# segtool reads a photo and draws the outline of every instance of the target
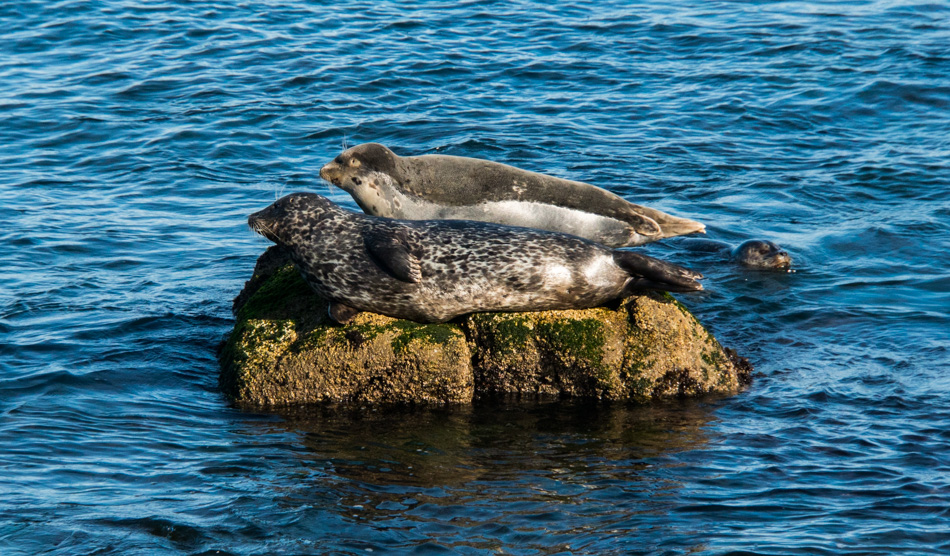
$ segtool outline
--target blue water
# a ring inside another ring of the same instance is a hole
[[[950,554],[950,101],[950,6],[942,2],[588,2],[552,7],[540,2],[353,3],[66,0],[3,2],[0,15],[0,554],[366,554],[370,553],[633,554]],[[706,222],[711,237],[734,244],[750,237],[776,240],[796,257],[796,274],[752,273],[682,250],[674,239],[646,251],[707,273],[703,294],[679,296],[721,340],[752,360],[759,374],[751,389],[733,398],[645,407],[570,403],[484,403],[464,408],[260,414],[234,409],[218,391],[216,349],[233,324],[229,306],[267,243],[247,229],[245,217],[289,191],[313,190],[353,207],[345,194],[320,182],[317,170],[349,144],[380,141],[402,154],[444,153],[485,158],[600,185],[634,201]]]

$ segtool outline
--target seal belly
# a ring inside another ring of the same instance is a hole
[[[614,262],[610,253],[597,246],[590,246],[596,254],[588,260],[562,258],[549,249],[547,255],[537,254],[527,257],[527,261],[515,263],[483,264],[468,267],[468,271],[460,272],[455,267],[448,273],[454,277],[449,281],[443,276],[434,276],[435,280],[423,280],[413,295],[420,306],[424,306],[430,320],[446,320],[459,314],[482,311],[531,311],[541,307],[560,309],[595,306],[619,296],[628,277]],[[504,251],[504,247],[499,245],[499,251]]]
[[[510,200],[479,203],[475,205],[439,205],[408,196],[401,196],[400,210],[395,211],[395,217],[416,220],[427,220],[442,219],[479,221],[565,233],[581,237],[612,247],[642,244],[653,240],[636,233],[630,225],[618,219],[594,213],[542,203]]]

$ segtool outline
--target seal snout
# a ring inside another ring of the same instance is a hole
[[[335,161],[331,161],[322,167],[319,173],[321,178],[337,186],[341,186],[342,178],[341,166]]]
[[[248,225],[253,231],[276,243],[277,239],[275,224],[273,216],[275,210],[273,206],[254,213],[248,217]]]
[[[259,234],[273,241],[273,239],[267,235],[267,228],[263,221],[257,218],[252,214],[248,219],[248,225],[254,232]]]
[[[788,252],[774,244],[770,244],[771,250],[771,255],[769,259],[769,266],[779,270],[788,270],[792,264],[792,259]]]
[[[791,268],[792,259],[788,252],[781,250],[775,256],[775,265],[778,269],[783,270],[787,270]]]

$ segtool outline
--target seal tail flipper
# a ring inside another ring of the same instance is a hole
[[[697,280],[703,277],[700,273],[651,257],[630,251],[614,250],[613,257],[616,263],[631,275],[624,287],[623,294],[629,294],[644,290],[655,290],[679,292],[685,292],[703,290],[702,286]]]
[[[638,205],[633,205],[635,211],[641,215],[651,219],[657,223],[659,227],[659,233],[649,238],[655,240],[671,237],[696,233],[705,233],[705,225],[699,222],[690,219],[673,216],[658,210]]]

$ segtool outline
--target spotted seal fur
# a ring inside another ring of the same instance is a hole
[[[351,147],[321,168],[320,177],[348,192],[365,212],[371,215],[414,220],[437,219],[465,219],[528,227],[577,235],[611,247],[635,246],[669,237],[705,231],[705,226],[701,223],[631,203],[614,194],[590,184],[553,177],[486,160],[446,155],[398,156],[381,144],[367,143]]]
[[[248,223],[255,231],[288,250],[296,266],[310,286],[330,302],[330,316],[338,322],[346,322],[362,310],[422,322],[444,322],[462,314],[491,311],[528,311],[594,307],[639,290],[693,291],[702,289],[699,273],[637,253],[611,249],[581,238],[559,233],[473,221],[453,220],[409,221],[375,217],[343,209],[320,195],[298,192],[284,197],[265,209],[249,216]]]

